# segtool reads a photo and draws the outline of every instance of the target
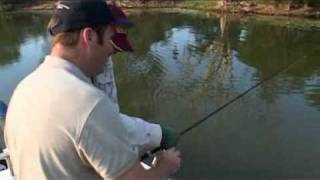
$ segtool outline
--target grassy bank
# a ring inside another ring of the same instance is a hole
[[[289,3],[273,3],[273,1],[259,0],[236,1],[225,4],[222,3],[222,0],[189,0],[167,1],[145,1],[125,0],[121,0],[116,2],[121,6],[125,8],[175,8],[190,9],[206,11],[211,12],[227,12],[231,13],[252,14],[259,14],[277,16],[293,16],[297,17],[320,18],[320,9],[306,6],[296,7],[292,8]],[[29,4],[10,5],[2,6],[3,7],[10,7],[6,9],[29,10],[52,10],[54,7],[54,1],[41,1],[41,2]],[[0,8],[1,11],[1,5]]]
[[[292,7],[291,3],[286,2],[280,3],[275,3],[275,1],[268,0],[245,0],[233,1],[223,5],[223,0],[190,0],[168,1],[149,1],[142,3],[139,1],[122,0],[118,2],[122,7],[129,8],[173,8],[171,7],[179,8],[200,10],[204,11],[213,12],[227,12],[231,13],[252,14],[257,14],[277,16],[290,16],[301,17],[316,18],[320,18],[320,8],[317,8],[305,6],[296,6]]]
[[[304,5],[291,7],[290,3],[275,3],[272,1],[261,0],[257,0],[237,1],[224,4],[219,0],[184,0],[179,2],[174,5],[177,7],[182,8],[202,10],[206,11],[223,12],[235,13],[246,14],[256,14],[276,16],[290,16],[299,17],[316,18],[320,19],[320,7],[317,8]]]

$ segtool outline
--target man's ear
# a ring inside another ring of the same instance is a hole
[[[86,48],[87,47],[94,45],[97,41],[97,35],[95,31],[91,28],[85,28],[81,31],[80,35],[83,43],[83,46],[84,44]]]

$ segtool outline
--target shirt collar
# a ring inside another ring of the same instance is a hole
[[[90,78],[85,75],[79,68],[69,61],[62,58],[56,56],[52,56],[48,55],[49,56],[46,56],[44,61],[43,64],[49,66],[57,68],[60,68],[65,70],[69,72],[74,75],[80,79],[89,83],[91,83]]]

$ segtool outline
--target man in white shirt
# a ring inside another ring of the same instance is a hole
[[[51,53],[39,67],[18,84],[10,101],[6,117],[5,138],[12,164],[14,174],[16,179],[129,179],[163,179],[167,178],[178,170],[180,166],[179,152],[174,149],[162,151],[159,156],[159,161],[156,166],[147,171],[139,164],[138,147],[130,141],[130,135],[121,118],[118,106],[103,93],[92,85],[90,78],[102,72],[105,62],[114,52],[114,47],[110,40],[114,34],[113,24],[116,23],[113,16],[105,2],[101,0],[79,0],[77,1],[62,1],[58,3],[54,14],[50,21],[48,28],[52,38],[52,46]]]

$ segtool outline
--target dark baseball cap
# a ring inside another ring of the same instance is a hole
[[[106,2],[102,0],[64,0],[60,1],[56,4],[56,8],[54,12],[54,16],[58,16],[59,22],[48,29],[51,35],[54,35],[63,32],[67,32],[81,29],[85,27],[93,27],[101,25],[107,25],[115,22],[114,16],[112,14]]]

